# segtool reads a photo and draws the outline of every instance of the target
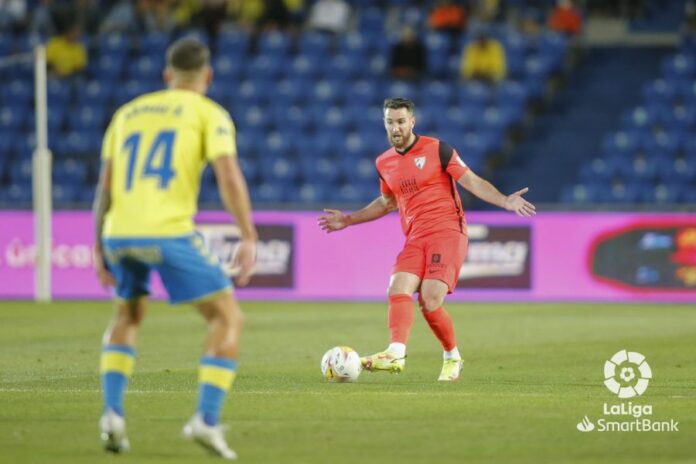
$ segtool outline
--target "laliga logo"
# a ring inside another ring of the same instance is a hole
[[[611,392],[617,394],[620,399],[631,398],[642,395],[646,390],[652,375],[650,367],[645,360],[645,356],[637,352],[629,352],[622,350],[613,355],[610,360],[606,361],[604,367],[604,373],[605,379],[604,383]]]

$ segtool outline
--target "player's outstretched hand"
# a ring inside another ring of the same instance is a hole
[[[95,248],[94,255],[95,260],[94,263],[94,268],[101,285],[105,288],[110,287],[114,287],[116,284],[115,278],[106,266],[103,254],[101,250]]]
[[[328,209],[324,209],[325,215],[318,217],[318,224],[321,229],[329,233],[341,230],[347,227],[346,215],[339,210]]]
[[[534,205],[526,200],[522,196],[530,190],[526,187],[506,197],[504,209],[515,212],[518,215],[524,217],[530,217],[536,214],[536,209]]]
[[[232,268],[238,271],[235,283],[239,286],[246,286],[253,274],[256,258],[256,240],[242,240],[236,248],[232,261]]]

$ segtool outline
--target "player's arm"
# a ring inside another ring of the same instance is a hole
[[[344,229],[348,226],[376,220],[397,209],[397,204],[395,196],[383,194],[378,197],[366,206],[358,211],[348,214],[339,210],[325,209],[325,215],[319,217],[318,222],[321,229],[329,232],[333,232]]]
[[[102,243],[102,238],[105,214],[109,211],[111,204],[111,195],[110,191],[111,183],[111,175],[112,169],[110,160],[105,160],[101,167],[99,180],[95,194],[95,199],[93,205],[93,212],[95,229],[94,246],[94,267],[101,284],[104,286],[111,286],[115,285],[115,279],[108,269],[105,262]]]
[[[467,190],[479,198],[489,203],[509,211],[514,211],[518,216],[529,217],[536,214],[535,206],[521,197],[530,189],[524,188],[512,194],[507,196],[503,194],[495,187],[491,183],[472,172],[471,169],[467,169],[459,178],[458,183]]]
[[[237,279],[237,283],[242,286],[247,284],[251,276],[255,260],[256,250],[256,244],[258,237],[256,229],[251,218],[251,202],[246,182],[235,156],[220,156],[213,161],[212,165],[215,175],[221,199],[225,208],[235,219],[241,234],[241,241],[232,266],[240,268],[240,273]]]

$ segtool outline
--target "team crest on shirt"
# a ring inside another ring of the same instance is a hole
[[[421,156],[414,159],[414,161],[416,165],[417,168],[422,170],[424,166],[426,161],[426,157],[425,156]]]

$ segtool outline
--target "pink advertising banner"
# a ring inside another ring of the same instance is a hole
[[[542,213],[530,220],[502,213],[472,213],[468,215],[470,245],[467,259],[461,271],[458,287],[450,300],[528,301],[647,301],[696,302],[696,216],[692,214]],[[316,226],[317,212],[259,212],[255,216],[260,232],[257,273],[250,287],[236,291],[241,299],[308,300],[354,299],[359,300],[379,300],[384,298],[392,265],[404,241],[396,215],[331,234],[325,234]],[[92,225],[90,212],[55,212],[53,219],[53,295],[59,299],[82,298],[94,299],[109,298],[110,292],[100,287],[92,271]],[[0,299],[27,299],[33,296],[35,254],[32,213],[24,211],[0,212]],[[203,212],[196,218],[201,232],[215,252],[224,260],[233,252],[237,236],[225,213]],[[154,297],[165,296],[161,285],[155,277],[151,287]]]

